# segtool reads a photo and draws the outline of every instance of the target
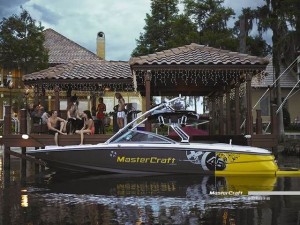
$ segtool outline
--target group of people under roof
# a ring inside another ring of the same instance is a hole
[[[78,109],[79,102],[77,96],[72,96],[69,104],[67,107],[67,117],[68,118],[64,119],[58,116],[58,111],[54,110],[48,112],[39,104],[34,106],[31,113],[31,117],[40,118],[43,124],[47,124],[48,132],[50,134],[55,135],[55,143],[58,144],[58,135],[76,134],[80,134],[80,144],[83,144],[84,134],[91,135],[95,134],[95,124],[90,110],[84,110],[83,112],[79,112],[79,107]],[[124,99],[120,93],[115,93],[115,97],[116,97],[118,101],[118,105],[116,105],[117,116],[117,120],[118,128],[120,129],[124,127],[124,120],[126,115],[125,110],[126,103]],[[96,116],[99,121],[103,126],[105,116],[106,106],[104,102],[102,96],[98,99],[99,101],[96,111],[97,111]]]

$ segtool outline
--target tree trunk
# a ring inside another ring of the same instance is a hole
[[[279,60],[280,55],[279,55],[277,50],[274,50],[277,48],[273,46],[273,63],[275,74],[275,79],[277,79],[280,75],[280,67]],[[283,140],[284,136],[284,130],[283,117],[283,113],[282,106],[278,113],[278,133],[281,141]],[[281,87],[280,83],[280,79],[278,79],[276,83],[275,91],[276,95],[276,101],[277,107],[280,107],[282,103]]]
[[[280,79],[277,78],[280,76],[280,34],[280,30],[279,26],[280,22],[277,15],[273,15],[273,22],[271,26],[271,28],[273,32],[272,40],[273,44],[273,64],[275,73],[276,83],[275,91],[276,93],[276,101],[277,107],[281,107],[282,101]],[[282,112],[282,106],[278,113],[278,132],[280,140],[281,141],[283,140],[284,136],[283,112],[283,111]],[[276,11],[276,8],[274,4],[273,7],[274,11]]]

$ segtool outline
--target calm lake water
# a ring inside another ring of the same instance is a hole
[[[27,172],[26,179],[21,179],[20,170],[20,160],[14,158],[11,162],[11,172],[2,171],[2,157],[0,157],[1,172],[0,179],[0,225],[7,225],[11,224],[20,225],[60,225],[74,224],[133,225],[143,224],[152,225],[156,224],[163,225],[199,225],[300,225],[300,195],[262,195],[247,195],[248,191],[300,191],[300,177],[259,177],[218,177],[186,175],[166,176],[142,176],[102,175],[56,174],[49,171],[35,175],[33,165],[27,163]],[[289,166],[300,166],[300,160],[296,157],[286,157],[279,163]]]

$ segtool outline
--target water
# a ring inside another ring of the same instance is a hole
[[[300,196],[277,195],[251,196],[247,195],[247,191],[266,191],[270,190],[291,191],[300,191],[300,177],[282,177],[278,178],[268,177],[219,177],[186,175],[166,176],[142,176],[102,175],[56,174],[49,171],[34,176],[34,165],[27,164],[26,182],[21,179],[20,170],[20,160],[14,158],[11,163],[10,182],[7,181],[7,173],[1,170],[0,183],[0,225],[16,224],[41,225],[75,224],[134,225],[143,224],[152,225],[156,224],[165,225],[177,224],[192,225],[200,224],[207,225],[300,225]],[[299,167],[299,158],[295,157],[289,158],[281,164]]]

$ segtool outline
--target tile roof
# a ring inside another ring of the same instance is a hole
[[[136,57],[132,57],[129,62],[130,65],[134,67],[136,65],[266,65],[269,61],[265,58],[257,57],[246,54],[242,54],[237,52],[231,52],[227,50],[223,50],[193,43],[192,44],[155,53],[144,56]]]
[[[106,79],[110,80],[117,79],[132,79],[131,69],[128,62],[118,61],[111,61],[99,60],[97,61],[73,61],[65,64],[61,64],[47,69],[29,74],[23,76],[23,80],[26,85],[26,82],[41,80],[49,81],[54,80],[61,80],[59,81],[67,80],[71,82],[73,80],[84,80],[84,81],[100,79]]]
[[[269,86],[273,85],[274,82],[276,78],[275,79],[275,75],[273,67],[272,57],[270,55],[269,58],[269,63],[266,68],[266,76],[262,78],[258,76],[252,79],[252,87],[258,88],[262,87],[266,88]],[[283,73],[281,77],[280,78],[280,82],[281,88],[293,88],[294,86],[297,82],[297,77],[291,74],[288,70],[286,71],[285,72],[285,68],[281,67],[281,73]]]
[[[59,64],[66,63],[70,62],[74,60],[100,60],[100,59],[97,55],[67,38],[52,29],[48,29],[44,30],[45,40],[44,45],[49,51],[49,64]]]

